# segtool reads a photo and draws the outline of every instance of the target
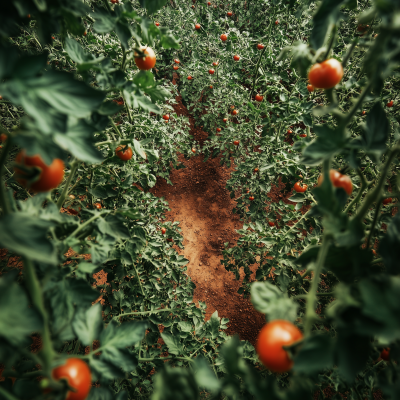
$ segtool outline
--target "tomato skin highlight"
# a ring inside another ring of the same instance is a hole
[[[166,229],[164,226],[161,230],[161,233],[164,235],[166,233]]]
[[[179,68],[179,66],[175,65],[173,67],[174,70],[178,70]]]
[[[101,204],[99,203],[95,203],[93,204],[95,208],[100,209],[102,208]]]
[[[196,153],[196,149],[194,148],[193,148],[190,150],[194,153]]]
[[[293,362],[289,357],[288,353],[284,350],[282,346],[290,345],[303,338],[303,334],[296,326],[290,322],[285,320],[275,320],[266,324],[259,333],[256,346],[256,350],[262,363],[271,371],[281,373],[289,371],[293,366]]]
[[[308,186],[304,184],[303,186],[301,183],[302,182],[296,182],[294,186],[294,190],[299,193],[302,193],[306,191],[308,187]]]
[[[312,84],[308,84],[307,87],[308,92],[310,92],[310,93],[314,91],[314,86]]]
[[[91,373],[90,369],[86,363],[82,359],[72,357],[67,359],[65,364],[57,367],[52,370],[52,375],[55,380],[66,379],[69,385],[76,390],[76,392],[68,391],[67,395],[65,400],[85,400],[87,397],[91,388]]]
[[[50,166],[44,163],[44,162],[40,155],[26,156],[25,152],[23,149],[15,159],[16,163],[22,164],[26,167],[37,167],[41,169],[41,172],[38,180],[33,183],[29,188],[34,192],[46,192],[59,186],[63,179],[65,166],[63,161],[57,158],[53,160]],[[27,187],[27,180],[19,177],[17,180],[23,187]],[[24,172],[15,167],[15,172],[19,175],[24,175]]]
[[[200,24],[196,24],[195,27],[196,31],[197,30],[201,29],[201,25]]]
[[[342,64],[337,60],[332,58],[327,60],[326,60],[321,63],[317,63],[312,66],[309,72],[308,76],[310,84],[315,88],[325,89],[329,89],[334,87],[340,82],[342,78],[344,73]]]
[[[124,161],[127,161],[131,159],[133,155],[133,152],[131,148],[126,146],[121,145],[116,148],[115,153],[117,156],[119,158]]]
[[[140,51],[141,49],[146,56],[144,57],[139,57],[137,53],[135,53],[135,62],[137,66],[140,70],[149,70],[153,68],[155,66],[156,62],[156,57],[154,51],[149,47],[145,46],[141,46]]]
[[[169,115],[163,115],[163,119],[167,121],[170,119]]]
[[[238,110],[233,110],[232,113],[233,115],[237,115],[238,114]]]
[[[229,11],[228,13],[227,11],[227,16],[230,17],[233,15],[233,12]]]
[[[233,61],[239,61],[240,60],[240,56],[238,55],[234,55],[233,59],[235,60]]]
[[[228,37],[227,34],[222,34],[220,37],[220,38],[224,43],[226,41]]]
[[[180,60],[178,59],[174,59],[174,61],[176,64],[180,64]]]
[[[221,128],[216,128],[217,133],[218,132],[221,132]]]

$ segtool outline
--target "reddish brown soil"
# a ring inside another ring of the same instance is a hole
[[[235,244],[239,236],[235,231],[243,226],[238,216],[232,213],[235,203],[230,197],[225,185],[233,168],[221,167],[217,158],[203,162],[204,156],[199,155],[186,160],[180,155],[180,161],[184,163],[186,169],[172,170],[170,177],[173,186],[167,184],[164,179],[159,178],[156,185],[151,191],[156,196],[165,198],[169,203],[171,211],[167,213],[167,219],[171,221],[179,221],[184,239],[185,250],[178,249],[189,261],[187,272],[195,284],[194,301],[203,301],[207,303],[206,316],[207,320],[216,309],[219,316],[229,318],[227,334],[237,333],[242,340],[248,340],[254,345],[259,331],[265,322],[265,316],[255,311],[250,302],[237,293],[240,286],[240,281],[235,280],[233,273],[228,272],[220,262],[222,255],[223,243]],[[177,114],[188,116],[191,124],[191,134],[201,145],[207,137],[207,133],[198,128],[194,128],[194,120],[177,96],[178,104],[173,106]]]

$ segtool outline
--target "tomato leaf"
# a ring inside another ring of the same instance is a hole
[[[87,309],[79,308],[73,319],[72,324],[73,329],[76,334],[83,345],[87,346],[92,345],[93,341],[99,338],[100,333],[103,328],[103,323],[101,313],[101,307],[100,303],[96,303],[96,304]]]

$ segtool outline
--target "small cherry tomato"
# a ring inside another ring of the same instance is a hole
[[[1,134],[0,136],[0,140],[1,142],[5,142],[7,139],[7,135],[5,134]]]
[[[162,118],[167,121],[170,119],[169,115],[163,115],[163,117]]]
[[[196,8],[194,7],[196,6],[192,5],[192,9]]]
[[[157,27],[161,24],[159,22],[155,22],[155,24]]]
[[[174,59],[174,61],[176,64],[180,64],[180,60],[178,59]]]
[[[190,150],[194,153],[196,153],[196,149],[194,148],[193,148]]]
[[[93,206],[98,209],[101,209],[102,207],[100,203],[94,203]]]
[[[174,70],[178,70],[179,68],[179,66],[175,65],[173,67]]]
[[[388,108],[392,108],[394,103],[394,102],[392,99],[391,101],[386,104],[386,105]]]
[[[255,200],[254,199],[254,196],[250,196],[249,199],[251,201]]]
[[[219,64],[219,62],[213,62],[212,65],[214,66],[218,66]]]
[[[188,80],[192,80],[193,79],[192,76],[188,76],[187,79]]]
[[[40,155],[28,156],[26,155],[23,149],[16,157],[15,161],[25,167],[30,169],[30,167],[39,169],[40,173],[37,180],[28,188],[35,192],[46,192],[55,188],[62,182],[64,175],[64,163],[61,159],[55,158],[50,165],[45,164]],[[16,165],[14,169],[17,175],[20,175],[16,179],[23,187],[27,187],[28,183],[27,179],[24,179],[24,175],[27,176],[26,173],[19,169]]]
[[[327,60],[326,60],[321,63],[317,63],[312,66],[309,72],[308,76],[310,84],[317,88],[324,89],[328,89],[332,88],[338,84],[341,80],[343,76],[343,66],[337,59],[332,58]]]
[[[224,122],[226,123],[228,120],[227,118],[224,118],[223,121]]]
[[[275,223],[272,221],[268,221],[269,226],[273,227],[274,225],[275,227]]]
[[[239,140],[236,140],[232,143],[236,146],[238,146],[240,142]]]
[[[373,256],[377,256],[377,253],[373,248],[372,251]]]
[[[296,182],[294,186],[294,190],[299,193],[302,193],[306,191],[308,187],[308,186],[304,184],[303,186],[301,183],[302,182]]]
[[[238,114],[238,110],[234,109],[232,112],[232,115],[237,115]]]
[[[364,109],[362,112],[362,115],[365,115],[366,113],[366,111]]]
[[[220,37],[220,38],[224,43],[226,41],[228,37],[227,34],[222,34]]]
[[[87,31],[84,31],[83,35],[86,36],[87,36]]]
[[[265,46],[263,44],[259,43],[258,45],[257,43],[257,48],[258,50],[262,50]]]
[[[275,25],[278,25],[279,24],[279,20],[276,20],[275,23]]]
[[[164,235],[166,232],[167,231],[165,227],[164,226],[161,230],[161,233]]]
[[[255,167],[253,171],[256,173],[259,171],[259,168],[256,167],[256,169]]]
[[[171,238],[167,238],[168,243],[169,242],[173,242],[173,239]]]
[[[255,100],[259,102],[261,102],[263,100],[263,96],[262,96],[258,94],[255,96]]]
[[[293,131],[289,129],[287,130],[287,134],[289,134],[289,135],[293,133]]]
[[[341,188],[345,190],[348,195],[351,195],[353,188],[353,186],[350,177],[346,175],[344,175],[337,171],[338,170],[331,169],[330,172],[330,179],[334,187]],[[322,184],[323,180],[323,175],[321,175],[318,179],[318,185]]]
[[[300,134],[299,136],[303,138],[307,137],[307,134]]]
[[[388,205],[386,204],[392,203],[392,198],[387,198],[385,199],[384,199],[382,203],[384,204],[382,205]]]
[[[87,397],[91,388],[91,373],[90,369],[86,363],[82,360],[78,358],[71,357],[66,360],[66,363],[53,369],[52,371],[52,375],[55,380],[65,379],[72,388],[77,391],[68,391],[67,396],[65,400],[85,400]]]
[[[310,84],[308,84],[307,87],[307,89],[310,93],[314,91],[314,86]]]
[[[126,161],[131,159],[133,155],[133,152],[131,148],[127,146],[123,145],[116,147],[115,153],[121,160]]]
[[[201,25],[197,23],[195,26],[196,31],[197,30],[201,29]]]
[[[210,6],[211,6],[211,2],[208,2],[207,5]]]
[[[210,75],[213,75],[215,72],[215,70],[213,69],[209,69],[208,71]]]
[[[390,348],[385,348],[385,350],[384,348],[380,354],[380,356],[383,360],[388,361],[389,361],[390,357]]]
[[[248,189],[246,189],[245,192],[247,194],[251,191]]]
[[[141,46],[140,49],[145,55],[144,57],[140,57],[136,52],[135,55],[135,62],[137,66],[140,70],[149,70],[153,68],[155,66],[156,62],[156,57],[154,51],[149,47],[145,46]]]
[[[288,346],[302,339],[303,335],[301,331],[296,326],[290,322],[285,320],[274,320],[264,325],[258,336],[256,347],[256,350],[262,363],[271,371],[281,373],[289,371],[293,366],[293,362],[289,357],[288,353],[283,348],[283,346]]]
[[[230,17],[233,15],[233,12],[229,11],[228,13],[227,11],[227,16]]]
[[[239,61],[240,60],[240,56],[238,55],[234,55],[233,59],[235,60],[233,61]]]
[[[218,132],[221,132],[221,128],[216,128],[217,133]]]
[[[211,89],[213,89],[213,86],[211,85],[208,87]]]

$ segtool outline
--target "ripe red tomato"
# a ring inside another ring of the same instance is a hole
[[[372,251],[373,256],[377,256],[377,253],[373,248]]]
[[[239,140],[236,140],[232,143],[236,146],[238,146],[240,142]]]
[[[84,31],[83,35],[86,36],[87,36],[87,31]]]
[[[192,80],[193,79],[192,76],[188,76],[187,78],[188,80]]]
[[[269,226],[273,227],[274,225],[275,227],[275,223],[272,221],[268,221]]]
[[[229,11],[228,13],[227,11],[227,16],[230,17],[233,15],[233,12]]]
[[[95,203],[93,204],[95,208],[100,209],[102,208],[101,204],[99,203]]]
[[[131,159],[133,155],[133,152],[131,148],[125,145],[121,145],[116,148],[115,153],[121,160],[126,161]]]
[[[177,64],[181,63],[180,62],[180,60],[178,59],[174,59],[174,62]]]
[[[255,169],[254,167],[254,171],[256,174],[259,170],[260,169],[256,167]]]
[[[149,47],[145,46],[141,46],[140,50],[145,54],[145,57],[139,57],[137,53],[135,53],[135,62],[137,66],[140,70],[149,70],[153,68],[155,66],[156,62],[156,57],[154,51]]]
[[[217,133],[218,132],[221,132],[221,128],[216,128]]]
[[[214,66],[218,66],[219,64],[219,62],[213,62],[212,65]]]
[[[393,107],[394,101],[392,100],[386,104],[388,108],[389,108]]]
[[[258,94],[255,96],[255,100],[259,102],[261,102],[263,100],[263,96],[262,96]]]
[[[235,62],[236,61],[239,61],[240,60],[240,56],[236,55],[235,54],[233,58]]]
[[[314,91],[314,86],[310,84],[308,84],[307,87],[307,89],[310,93]]]
[[[208,70],[209,74],[213,75],[215,72],[215,70],[214,69],[210,69]]]
[[[175,65],[173,67],[174,70],[178,70],[179,68],[179,66]]]
[[[1,95],[0,96],[0,100],[2,100],[3,99]],[[49,63],[48,62],[48,64],[49,64]]]
[[[168,238],[167,241],[172,242],[173,242],[173,239],[172,238]]]
[[[170,119],[169,115],[163,115],[163,117],[162,118],[167,121]]]
[[[342,64],[337,60],[333,58],[326,60],[321,63],[317,63],[312,66],[309,72],[308,76],[310,84],[317,88],[324,89],[328,89],[332,88],[338,84],[341,80],[343,76],[343,69]]]
[[[110,0],[112,4],[118,4],[119,0]]]
[[[228,120],[227,118],[224,118],[223,121],[224,122],[226,123]]]
[[[155,24],[158,28],[159,24],[160,26],[159,22],[155,22]]]
[[[220,37],[220,38],[224,43],[226,41],[228,37],[227,34],[222,34]]]
[[[194,148],[193,148],[190,150],[194,153],[196,153],[196,149]]]
[[[295,325],[288,321],[284,320],[275,320],[266,324],[261,330],[258,336],[256,347],[256,350],[262,363],[271,371],[281,373],[289,371],[293,366],[293,362],[289,357],[288,353],[282,348],[285,346],[290,345],[304,337],[302,333]]]
[[[196,6],[192,5],[192,9],[196,8],[194,7]]]
[[[195,29],[198,30],[201,28],[201,25],[197,23],[195,26]]]
[[[308,136],[306,135],[308,134],[300,134],[299,136],[303,138]]]
[[[211,6],[211,2],[208,2],[207,5],[210,6]]]
[[[255,200],[254,199],[254,196],[250,196],[249,199],[251,201]]]
[[[366,113],[366,111],[364,109],[362,112],[362,115],[365,115]]]
[[[276,20],[275,23],[275,25],[278,25],[279,24],[279,20]]]
[[[392,203],[392,198],[387,198],[385,199],[384,199],[382,203],[384,204],[382,205],[385,205],[391,203]]]
[[[386,361],[389,361],[390,357],[390,348],[387,348],[383,349],[380,355],[381,358]]]
[[[166,229],[164,226],[161,230],[161,233],[164,235],[166,233]]]
[[[64,175],[64,162],[60,159],[54,159],[50,165],[51,166],[46,165],[40,155],[26,156],[24,150],[22,150],[15,159],[16,163],[20,164],[26,167],[35,167],[41,170],[39,178],[28,188],[35,192],[46,192],[55,188],[62,182]],[[22,177],[27,174],[22,171],[16,166],[14,169],[16,174],[22,176],[16,179],[23,187],[27,187],[28,181]]]
[[[265,46],[264,45],[260,43],[261,44],[257,44],[257,49],[262,50]]]
[[[5,142],[7,139],[7,135],[5,134],[1,134],[0,136],[0,140],[1,142]]]
[[[351,195],[353,188],[353,186],[350,177],[346,175],[344,175],[337,171],[338,170],[331,169],[330,172],[330,179],[334,187],[340,188],[340,187],[344,189],[348,195]],[[318,184],[320,185],[323,181],[323,175],[321,175],[318,179]]]
[[[213,89],[213,86],[211,85],[208,87],[211,89]]]
[[[288,129],[287,132],[287,134],[292,134],[293,133],[292,130]]]
[[[248,189],[246,189],[245,192],[247,194],[251,191]]]
[[[86,363],[82,359],[72,357],[67,359],[66,363],[53,369],[52,375],[55,380],[66,379],[69,385],[77,391],[73,392],[68,390],[67,396],[65,400],[85,400],[87,397],[91,388],[91,373],[90,369]]]
[[[237,115],[238,114],[238,110],[234,109],[232,112],[233,115]]]
[[[303,186],[301,183],[302,182],[296,182],[294,186],[294,190],[299,193],[302,193],[306,191],[308,187],[308,186],[304,184]]]

